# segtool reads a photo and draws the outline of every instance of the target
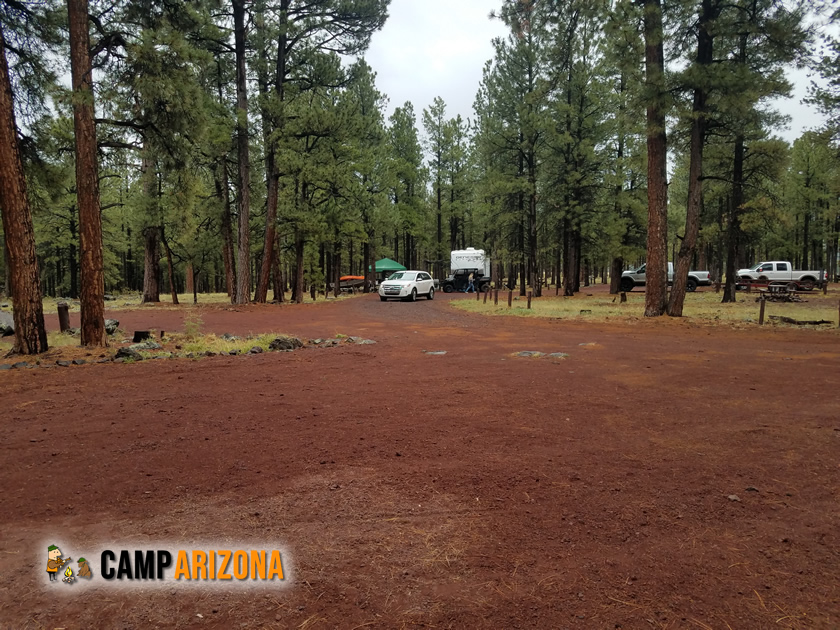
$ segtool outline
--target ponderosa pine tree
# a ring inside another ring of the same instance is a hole
[[[313,2],[297,0],[281,0],[274,2],[262,2],[266,15],[259,15],[261,28],[269,29],[269,34],[257,33],[256,39],[260,61],[257,74],[261,93],[261,106],[267,186],[266,213],[262,261],[258,272],[255,301],[265,302],[271,266],[281,173],[277,172],[276,159],[277,144],[285,133],[285,110],[289,88],[299,92],[318,86],[312,82],[313,77],[301,71],[309,64],[311,56],[329,52],[347,56],[358,55],[368,47],[371,35],[384,25],[390,0],[317,0]],[[268,42],[272,34],[276,43],[269,48]]]
[[[656,317],[664,314],[667,300],[667,182],[666,87],[665,82],[662,7],[661,0],[644,0],[644,25],[646,80],[648,168],[648,221],[645,312],[645,317]]]
[[[689,270],[694,258],[700,225],[700,217],[703,201],[703,152],[706,144],[708,94],[712,80],[710,73],[714,60],[714,24],[722,9],[720,0],[700,0],[697,25],[697,43],[695,60],[686,73],[690,83],[694,85],[690,129],[690,158],[688,192],[686,211],[685,230],[674,266],[674,278],[667,311],[670,316],[681,317],[687,288]]]
[[[68,10],[73,94],[76,170],[76,181],[80,235],[81,315],[81,344],[89,346],[107,346],[104,322],[104,276],[101,214],[100,208],[96,129],[94,119],[94,98],[88,22],[88,0],[68,0]]]
[[[436,245],[434,255],[434,275],[438,278],[443,277],[443,265],[445,256],[443,248],[443,231],[442,227],[443,213],[443,189],[447,165],[445,160],[449,150],[447,143],[446,124],[446,105],[441,97],[435,97],[431,106],[422,112],[423,124],[426,134],[426,148],[430,156],[430,167],[433,183],[433,192],[435,199],[436,225]]]
[[[24,354],[35,354],[47,351],[48,346],[43,314],[39,267],[36,255],[34,230],[27,192],[26,178],[18,144],[18,133],[15,118],[13,96],[9,70],[5,54],[6,42],[2,24],[0,24],[0,207],[8,257],[9,278],[14,309],[15,339],[12,352]]]

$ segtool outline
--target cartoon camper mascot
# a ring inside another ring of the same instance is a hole
[[[77,578],[92,578],[92,572],[85,558],[81,557],[78,561],[78,565]]]
[[[62,553],[56,545],[50,545],[48,548],[48,556],[47,571],[50,581],[56,580],[58,571],[66,564],[71,561],[71,557],[65,560],[61,559]]]

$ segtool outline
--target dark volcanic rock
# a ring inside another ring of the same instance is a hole
[[[281,337],[273,340],[269,345],[269,350],[273,351],[288,350],[293,350],[302,347],[302,343],[300,339],[293,337],[289,337],[285,338]]]
[[[144,358],[135,350],[128,348],[123,347],[118,350],[115,356],[115,360],[124,359],[129,360],[140,361]]]

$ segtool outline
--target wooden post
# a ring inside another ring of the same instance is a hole
[[[62,301],[57,304],[58,315],[60,328],[60,332],[64,333],[70,329],[69,314],[69,306],[67,302]]]
[[[508,307],[510,308],[512,305],[512,294],[513,294],[512,290],[509,290],[508,295]]]
[[[527,294],[527,307],[530,311],[531,308],[532,292],[532,291],[533,290],[529,290]]]
[[[483,303],[485,304],[487,303],[487,299],[489,291],[489,288],[488,290],[484,292],[484,294]]]
[[[474,289],[476,294],[476,300],[479,301],[480,299],[480,290],[476,289]]]
[[[621,292],[620,297],[620,303],[626,303],[627,301],[627,297],[626,292]]]
[[[497,306],[498,304],[498,297],[499,291],[497,287],[494,291],[494,306]]]
[[[760,299],[759,325],[763,325],[764,321],[765,313],[765,308],[766,302],[764,297],[763,295]]]

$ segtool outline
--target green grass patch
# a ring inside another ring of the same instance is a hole
[[[268,351],[270,343],[279,337],[290,337],[289,335],[274,333],[265,333],[260,335],[244,337],[240,339],[224,339],[213,334],[201,335],[190,337],[185,334],[175,334],[167,337],[168,346],[177,345],[181,346],[180,350],[174,350],[180,354],[188,353],[199,354],[209,352],[217,353],[236,351],[243,353],[256,346],[261,347],[264,351]],[[151,356],[162,353],[164,350],[147,352]],[[145,357],[146,351],[141,352]]]

